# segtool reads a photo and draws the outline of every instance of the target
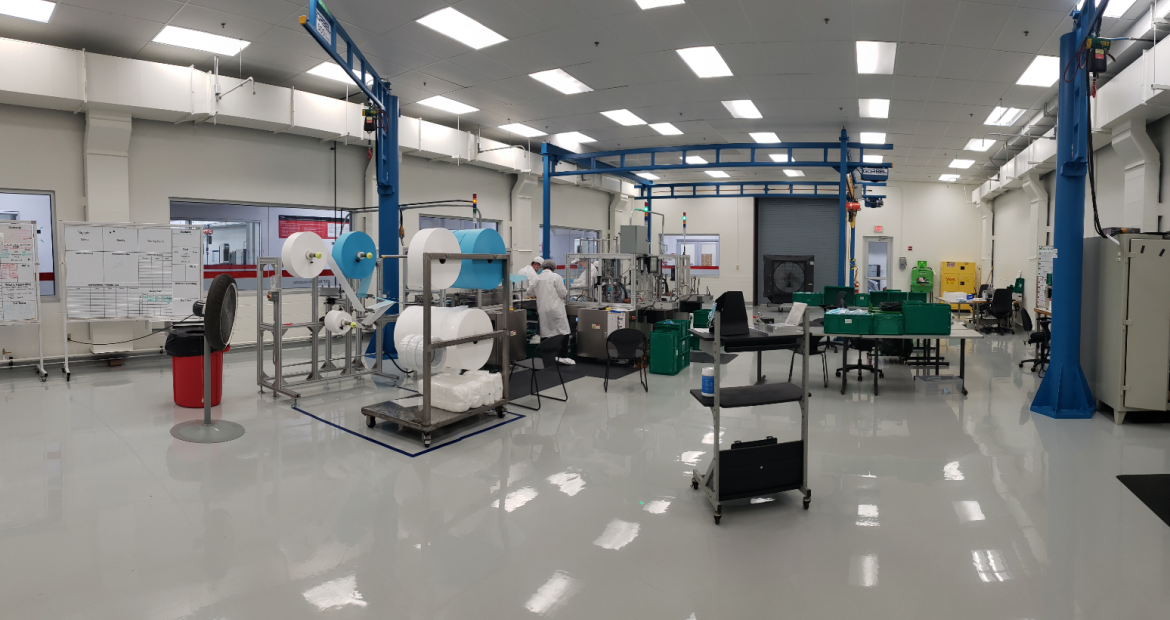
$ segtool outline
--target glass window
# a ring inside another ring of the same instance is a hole
[[[545,250],[541,245],[541,256],[547,259],[550,258],[556,261],[559,269],[563,269],[566,262],[566,255],[570,253],[593,253],[592,251],[583,252],[582,245],[578,240],[585,239],[598,239],[601,231],[561,227],[553,225],[550,230],[550,242],[552,247],[548,254],[544,254]],[[543,224],[541,224],[538,231],[539,239],[543,240]],[[587,247],[583,250],[592,250]]]
[[[56,294],[55,285],[56,263],[54,259],[54,236],[55,222],[53,218],[53,196],[47,193],[0,192],[0,220],[11,220],[34,221],[37,225],[38,258],[39,266],[39,291],[41,296],[52,296]]]
[[[190,224],[202,226],[204,235],[203,244],[204,266],[223,265],[255,265],[255,260],[260,247],[259,243],[260,223],[245,221],[176,220],[175,220],[171,220],[171,224]]]
[[[668,254],[684,254],[691,257],[693,275],[700,277],[719,277],[719,235],[663,235]]]
[[[450,230],[468,230],[476,228],[474,219],[465,217],[434,216],[424,215],[420,215],[419,220],[419,229],[440,228],[446,228]],[[499,221],[482,219],[480,221],[480,227],[488,229],[499,230]]]

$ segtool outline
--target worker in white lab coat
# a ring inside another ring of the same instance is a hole
[[[521,290],[525,290],[531,287],[532,282],[536,277],[541,268],[542,261],[544,260],[538,256],[533,258],[533,259],[529,265],[522,268],[518,271],[518,275],[526,276],[527,280],[524,284],[518,286]]]
[[[556,262],[552,259],[543,261],[540,273],[531,282],[531,290],[536,298],[540,329],[540,335],[542,339],[560,335],[569,335],[570,331],[565,304],[568,293],[563,277],[556,273]],[[565,358],[558,358],[559,362],[566,364],[574,364],[572,360]]]
[[[583,289],[592,287],[600,273],[598,261],[590,261],[588,269],[581,268],[581,273],[573,282],[573,288],[579,289]],[[580,266],[580,258],[574,263]]]

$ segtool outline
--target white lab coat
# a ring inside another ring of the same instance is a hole
[[[527,281],[523,284],[517,286],[522,290],[526,290],[532,285],[532,281],[537,277],[537,273],[535,269],[533,269],[531,265],[526,265],[517,272],[518,274],[526,277]]]
[[[541,338],[546,338],[558,335],[566,335],[570,333],[569,325],[564,301],[568,294],[563,278],[554,271],[550,270],[544,270],[529,281],[536,299]]]
[[[581,274],[574,280],[573,287],[578,289],[591,287],[599,275],[599,267],[597,261],[591,261],[588,271],[581,269]]]

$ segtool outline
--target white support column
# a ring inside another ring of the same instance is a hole
[[[84,145],[84,183],[87,221],[102,222],[130,222],[128,155],[132,123],[130,113],[90,109],[86,114],[87,119]],[[124,342],[134,337],[133,322],[90,323],[89,334],[92,342]],[[107,345],[92,345],[92,353],[109,353],[134,350],[133,343]]]
[[[511,192],[511,233],[508,240],[508,244],[511,249],[514,271],[522,266],[528,265],[531,259],[535,255],[533,238],[534,202],[532,194],[537,188],[537,176],[527,173],[519,173]]]
[[[1030,314],[1034,315],[1035,311],[1036,293],[1035,286],[1038,269],[1038,248],[1046,242],[1046,225],[1049,196],[1041,180],[1039,171],[1031,170],[1024,177],[1023,188],[1031,203],[1029,219],[1029,237],[1032,241],[1032,245],[1028,250],[1028,259],[1022,275],[1025,281],[1023,301]]]
[[[1124,173],[1124,194],[1121,222],[1102,223],[1109,226],[1139,227],[1145,231],[1157,231],[1157,218],[1160,212],[1158,200],[1160,168],[1160,154],[1147,133],[1145,120],[1137,119],[1125,121],[1113,129],[1112,144],[1121,161]]]
[[[994,216],[990,203],[982,200],[975,205],[981,216],[980,245],[980,273],[981,283],[988,280],[992,268],[993,236],[993,224]]]

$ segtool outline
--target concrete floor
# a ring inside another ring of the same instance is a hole
[[[709,462],[713,436],[710,414],[685,392],[699,385],[699,364],[674,377],[651,375],[648,395],[631,375],[602,390],[600,378],[569,383],[570,403],[545,402],[544,410],[440,449],[412,459],[296,412],[287,400],[256,393],[253,351],[228,354],[223,416],[247,427],[243,439],[220,445],[188,445],[170,437],[170,426],[201,414],[172,405],[169,364],[133,360],[123,368],[76,366],[70,384],[56,371],[45,385],[24,369],[0,372],[0,618],[55,619],[528,618],[709,620],[746,618],[1055,620],[1167,618],[1170,614],[1170,529],[1116,480],[1115,474],[1169,472],[1170,424],[1139,420],[1117,427],[1107,415],[1084,421],[1053,421],[1027,411],[1039,378],[1016,367],[1026,350],[1020,337],[993,337],[968,344],[968,397],[918,395],[909,368],[890,364],[876,401],[869,381],[821,388],[819,363],[812,370],[810,511],[803,511],[797,492],[725,508],[721,526],[714,525],[709,504],[688,486],[690,471]],[[333,385],[300,402],[304,409],[370,437],[391,438],[388,428],[366,429],[358,410],[393,393],[367,380]],[[722,442],[773,435],[783,441],[799,437],[799,408],[787,405],[725,412]],[[755,371],[752,356],[742,354],[728,366],[726,385],[745,384]],[[788,353],[765,355],[765,372],[775,379],[787,375]]]

